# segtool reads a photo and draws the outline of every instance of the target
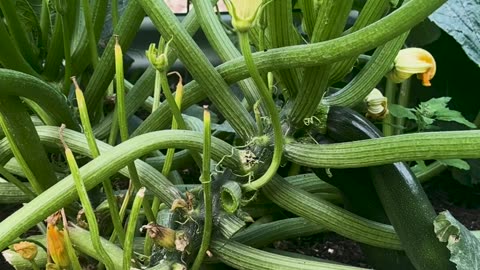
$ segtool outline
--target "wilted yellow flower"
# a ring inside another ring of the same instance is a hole
[[[225,3],[230,14],[232,18],[232,24],[235,29],[240,32],[245,32],[249,30],[252,26],[262,5],[262,0],[226,0]]]
[[[165,248],[169,250],[174,250],[175,248],[176,231],[167,227],[162,226],[154,223],[150,223],[150,224],[143,226],[142,229],[147,229],[147,233],[149,237],[153,239],[154,243],[158,246],[164,247]]]
[[[435,60],[431,54],[427,51],[423,49],[419,48],[409,48],[400,50],[394,62],[394,69],[386,75],[387,77],[397,84],[407,79],[414,74],[417,74],[417,78],[421,80],[424,86],[431,86],[430,80],[434,77],[436,70],[436,65]]]
[[[387,114],[388,114],[387,99],[378,89],[374,88],[370,93],[364,100],[366,102],[367,106],[367,110],[366,117],[373,119],[384,119]]]
[[[70,260],[68,255],[63,232],[58,230],[57,226],[51,223],[48,223],[47,228],[47,247],[49,254],[55,263],[56,264],[61,267],[64,268],[68,267],[70,263]]]
[[[30,261],[35,259],[36,256],[38,251],[37,248],[37,246],[33,243],[25,241],[23,241],[13,245],[13,249],[23,258]]]

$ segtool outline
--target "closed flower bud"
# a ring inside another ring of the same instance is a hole
[[[431,54],[427,51],[423,49],[419,48],[409,48],[400,50],[394,62],[394,69],[387,74],[387,77],[397,84],[411,77],[412,75],[417,74],[417,78],[421,80],[424,86],[431,86],[430,80],[434,77],[436,70],[436,65],[435,60]]]
[[[374,88],[370,93],[364,100],[367,105],[367,110],[366,117],[373,119],[384,119],[385,117],[388,113],[387,102],[387,98],[383,96],[383,95],[378,89]]]
[[[159,52],[160,51],[156,48],[154,43],[150,44],[149,49],[145,52],[147,58],[154,68],[159,71],[164,71],[168,66],[168,59],[165,53]],[[168,49],[168,44],[167,47]]]
[[[262,5],[262,0],[226,0],[225,3],[230,14],[232,18],[232,24],[235,29],[240,32],[246,32],[252,27]]]
[[[30,261],[35,259],[36,256],[38,251],[36,245],[30,242],[24,241],[23,241],[13,245],[14,250],[23,258]]]

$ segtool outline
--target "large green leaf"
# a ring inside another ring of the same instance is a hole
[[[453,217],[447,210],[439,214],[434,221],[434,229],[438,239],[442,242],[447,242],[447,247],[451,253],[450,261],[456,264],[457,270],[467,270],[480,269],[480,240],[475,237],[470,231]]]
[[[430,15],[430,19],[446,32],[455,38],[455,39],[462,47],[465,52],[469,57],[473,61],[478,65],[480,65],[480,0],[449,0],[434,13]]]

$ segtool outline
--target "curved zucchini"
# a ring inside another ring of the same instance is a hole
[[[370,176],[374,187],[389,219],[398,234],[407,254],[415,268],[420,270],[441,269],[455,269],[455,267],[449,260],[450,255],[445,244],[438,241],[434,233],[433,222],[436,214],[422,187],[406,164],[401,162],[393,164],[369,167]],[[330,107],[327,124],[327,134],[336,141],[341,142],[368,139],[382,137],[381,133],[370,121],[351,109],[339,107]]]

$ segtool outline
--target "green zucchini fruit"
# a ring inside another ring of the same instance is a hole
[[[402,162],[398,162],[393,164],[369,167],[370,176],[374,187],[388,217],[395,229],[410,260],[416,269],[423,270],[438,269],[455,269],[454,265],[449,260],[450,254],[444,243],[440,243],[435,235],[433,227],[433,220],[437,216],[421,185],[416,179],[409,166]],[[351,141],[383,137],[381,132],[367,119],[351,109],[339,107],[330,107],[327,123],[327,135],[337,141]]]

